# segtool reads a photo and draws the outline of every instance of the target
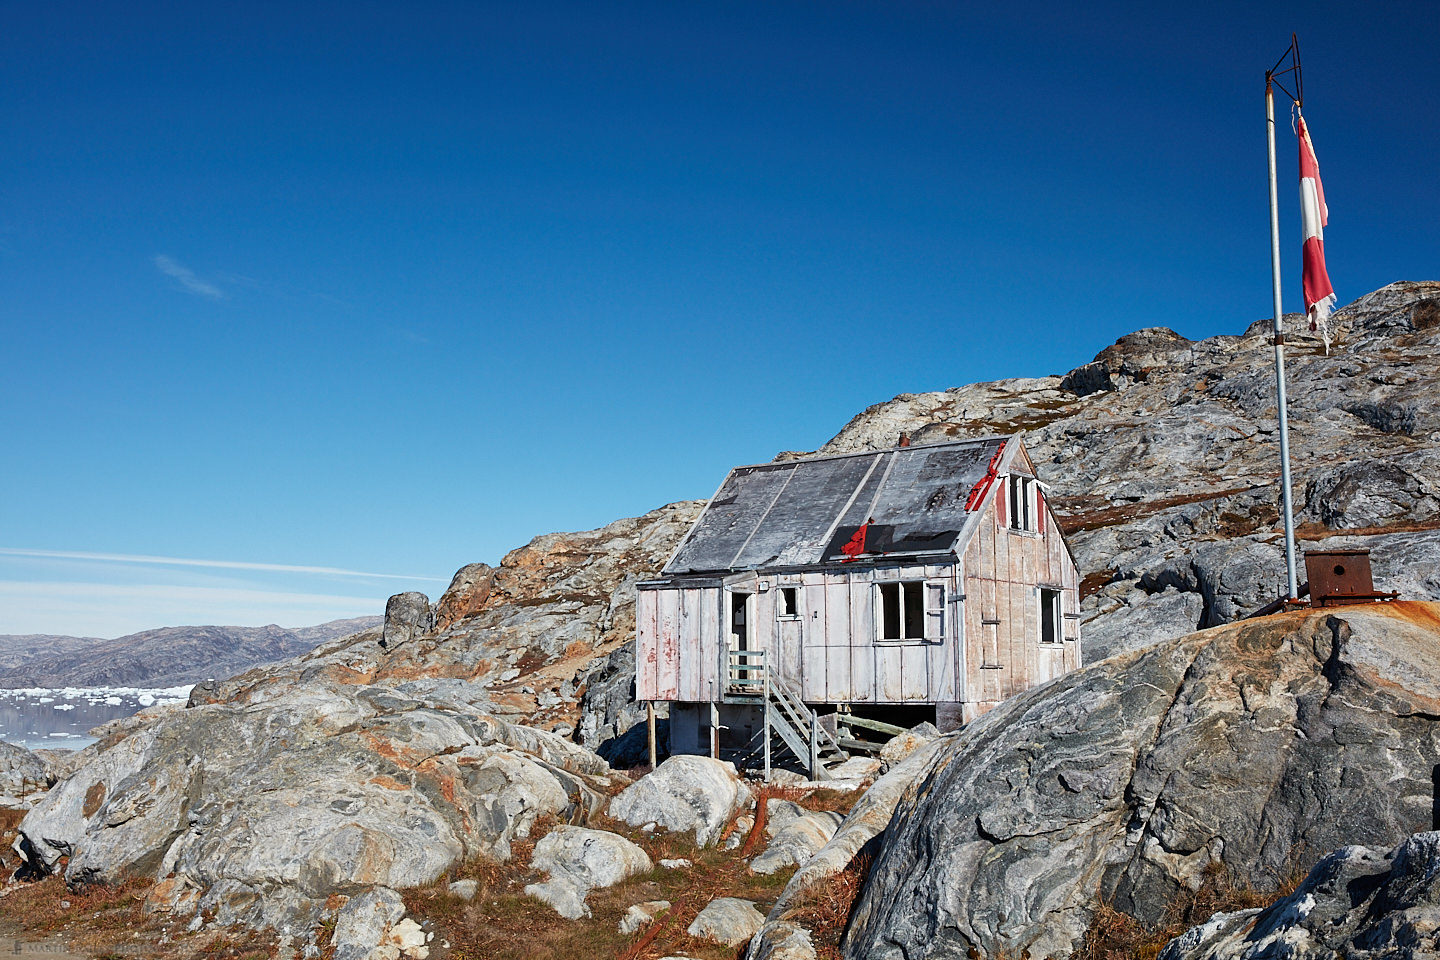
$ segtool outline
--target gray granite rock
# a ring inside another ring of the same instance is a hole
[[[683,755],[669,758],[653,771],[629,786],[610,802],[609,814],[633,826],[652,824],[670,831],[682,832],[693,831],[696,844],[703,847],[713,845],[728,822],[754,801],[751,791],[737,775],[733,764],[706,757]]]
[[[756,908],[753,901],[726,897],[713,900],[702,909],[687,930],[688,935],[735,947],[741,946],[751,939],[765,923],[765,917]]]
[[[744,956],[744,960],[816,960],[817,954],[809,931],[795,922],[773,920],[766,923],[752,938]]]
[[[399,894],[388,888],[376,887],[349,899],[337,913],[330,942],[334,950],[334,960],[380,960],[374,955],[391,929],[403,918],[406,909]]]
[[[613,833],[574,826],[559,826],[542,838],[534,849],[530,866],[548,874],[548,880],[525,886],[525,892],[542,900],[569,920],[591,915],[585,899],[591,890],[611,886],[629,877],[653,869],[652,862],[642,849],[630,841]]]
[[[1008,701],[941,744],[935,764],[898,806],[855,912],[844,947],[847,958],[943,955],[1062,957],[1076,949],[1100,898],[1148,923],[1158,922],[1175,893],[1217,865],[1259,890],[1302,864],[1309,853],[1355,843],[1387,847],[1431,824],[1435,773],[1440,757],[1440,604],[1401,603],[1289,614],[1216,628],[1103,661]]]
[[[380,646],[388,650],[421,636],[428,634],[435,628],[435,616],[428,597],[422,593],[412,591],[393,595],[387,600]]]
[[[633,933],[655,921],[659,916],[672,908],[669,900],[657,900],[637,904],[630,906],[618,924],[618,932],[625,936]]]
[[[758,874],[769,874],[786,867],[805,864],[832,839],[844,817],[834,812],[812,812],[791,801],[771,799],[767,801],[767,816],[766,831],[769,841],[764,851],[751,860],[751,870]]]
[[[0,806],[18,808],[31,805],[45,792],[51,782],[45,759],[20,746],[0,740]]]

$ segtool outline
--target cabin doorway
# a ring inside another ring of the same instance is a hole
[[[753,659],[745,654],[754,649],[753,639],[753,594],[739,591],[729,593],[728,618],[728,641],[731,682],[745,685],[747,681],[759,678],[743,668],[751,666]]]

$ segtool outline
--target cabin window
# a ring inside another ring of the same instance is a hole
[[[1034,489],[1036,482],[1034,478],[1018,474],[1011,474],[1009,480],[1009,527],[1013,530],[1031,532],[1035,531],[1035,518]]]
[[[1057,643],[1062,640],[1061,627],[1062,622],[1061,591],[1043,587],[1039,589],[1040,601],[1040,639],[1042,643]]]
[[[923,641],[926,637],[925,611],[926,585],[923,581],[906,581],[878,584],[879,639],[891,641]]]
[[[777,616],[781,618],[799,618],[798,597],[798,587],[780,587],[779,592],[779,601],[777,605]]]

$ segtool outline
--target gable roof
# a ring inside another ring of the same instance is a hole
[[[873,518],[866,540],[867,552],[900,555],[953,553],[973,511],[965,508],[977,484],[984,479],[1007,437],[984,438],[738,467],[731,470],[663,571],[666,575],[819,564],[842,559],[841,549],[860,525]],[[1009,445],[1004,460],[1008,462],[1019,442]],[[970,506],[982,509],[988,497]]]

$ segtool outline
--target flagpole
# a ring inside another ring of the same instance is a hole
[[[1280,272],[1280,249],[1273,84],[1271,72],[1266,73],[1266,99],[1273,303],[1273,343],[1276,374],[1279,437],[1280,441],[1282,496],[1289,599],[1298,601],[1298,587],[1289,449],[1289,440],[1284,360],[1284,344],[1281,277]]]

